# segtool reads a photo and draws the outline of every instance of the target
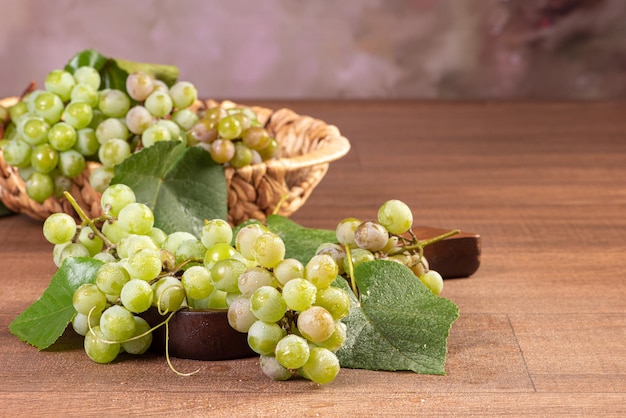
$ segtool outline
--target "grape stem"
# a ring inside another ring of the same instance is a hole
[[[418,250],[421,254],[424,247],[431,244],[438,242],[460,233],[461,230],[455,229],[431,238],[422,240],[418,240],[413,244],[408,246],[404,246],[397,249],[389,253],[390,256],[401,254],[406,251]]]
[[[348,266],[348,275],[350,279],[350,285],[352,290],[357,297],[358,299],[359,293],[358,288],[355,281],[354,274],[354,268],[351,255],[350,246],[348,243],[345,247]]]
[[[115,245],[96,227],[96,221],[88,216],[80,206],[74,198],[68,191],[64,191],[64,195],[65,197],[81,219],[82,223],[87,225],[91,228],[95,235],[102,239],[105,244],[107,248],[111,248]]]

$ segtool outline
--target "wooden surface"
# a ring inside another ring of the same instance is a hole
[[[334,383],[321,387],[307,381],[271,382],[263,376],[254,359],[219,362],[204,362],[174,359],[175,366],[182,371],[201,370],[196,376],[184,378],[171,373],[163,357],[149,356],[100,366],[90,361],[81,349],[80,339],[67,332],[52,349],[41,352],[13,338],[7,327],[10,321],[42,293],[55,269],[51,260],[51,246],[43,240],[39,223],[22,216],[0,218],[0,415],[42,415],[309,416],[528,416],[626,416],[626,103],[466,103],[390,102],[295,102],[287,103],[258,103],[272,107],[287,106],[337,125],[353,144],[348,156],[335,163],[305,206],[292,219],[311,227],[333,228],[342,217],[374,218],[377,206],[389,198],[400,198],[413,207],[417,224],[471,231],[481,234],[482,256],[480,268],[471,278],[446,280],[443,295],[457,303],[462,314],[451,330],[446,376],[427,376],[406,372],[381,372],[343,369]]]

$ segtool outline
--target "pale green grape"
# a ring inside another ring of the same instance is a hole
[[[197,238],[194,235],[188,232],[182,231],[177,231],[169,234],[160,247],[166,250],[175,255],[181,243],[188,240],[193,240]]]
[[[139,70],[128,75],[126,79],[126,89],[130,97],[135,100],[139,102],[143,101],[153,92],[154,88],[154,79],[148,74]]]
[[[300,313],[297,320],[297,326],[302,336],[313,342],[320,342],[329,338],[335,330],[335,321],[331,314],[325,309],[319,306],[313,306],[308,309]]]
[[[240,228],[235,238],[235,246],[238,252],[239,252],[246,258],[250,260],[254,260],[253,248],[256,240],[259,236],[268,231],[266,227],[257,223],[252,224]]]
[[[121,209],[118,215],[118,222],[120,227],[129,233],[144,235],[149,233],[154,224],[154,216],[152,210],[146,205],[142,203],[137,202],[133,203],[130,203]]]
[[[199,119],[197,113],[190,109],[182,109],[175,111],[172,115],[172,120],[178,124],[183,129],[186,131],[192,129]]]
[[[53,196],[59,198],[63,198],[65,191],[69,192],[72,187],[72,181],[69,177],[62,175],[59,170],[54,170],[50,175],[53,181],[54,185],[54,189]]]
[[[155,144],[156,142],[172,140],[172,135],[169,129],[165,125],[155,123],[144,130],[141,137],[143,147],[149,147]]]
[[[310,354],[310,348],[308,342],[303,338],[294,334],[290,334],[282,338],[277,344],[275,348],[275,357],[279,364],[288,369],[297,369],[303,366],[309,358]]]
[[[49,72],[45,79],[44,84],[47,91],[57,94],[64,102],[69,100],[72,89],[76,83],[76,81],[72,75],[73,74],[61,69]]]
[[[233,156],[230,161],[230,165],[234,167],[239,168],[244,167],[252,163],[253,157],[252,150],[239,141],[235,142],[235,151]]]
[[[86,353],[90,359],[97,363],[109,363],[115,359],[119,353],[121,347],[119,343],[111,343],[105,342],[105,337],[99,325],[91,329],[86,335],[84,341],[84,348]]]
[[[136,197],[134,191],[127,185],[119,183],[119,184],[110,185],[101,195],[101,205],[102,209],[108,211],[109,214],[113,216],[117,216],[121,209],[132,203],[136,203]]]
[[[59,157],[58,166],[60,173],[64,176],[70,178],[74,178],[80,175],[84,170],[86,166],[86,161],[83,155],[79,152],[73,149],[68,150],[59,152]]]
[[[33,172],[29,177],[25,184],[25,188],[28,196],[33,200],[39,203],[43,203],[47,199],[53,195],[55,186],[53,181],[50,175],[38,172]]]
[[[101,91],[100,91],[98,107],[102,112],[105,115],[112,118],[119,118],[124,117],[130,108],[131,103],[129,98],[123,91],[114,89],[106,89]]]
[[[144,248],[130,256],[126,267],[131,277],[147,281],[150,281],[154,279],[161,273],[162,267],[161,257],[159,251],[151,248]]]
[[[83,226],[79,234],[78,239],[78,243],[82,244],[89,252],[92,257],[96,254],[102,251],[103,247],[103,241],[93,230],[90,226]],[[109,291],[104,293],[110,293]]]
[[[72,303],[74,308],[77,312],[88,316],[92,310],[96,315],[102,312],[106,306],[107,302],[106,295],[101,291],[99,289],[95,283],[88,283],[80,286],[73,292]]]
[[[110,295],[119,296],[121,291],[124,286],[130,279],[130,277],[128,273],[121,263],[112,262],[112,263],[103,264],[98,270],[96,274],[96,279],[95,283],[102,292]]]
[[[236,255],[236,250],[228,244],[224,243],[217,243],[207,249],[204,260],[204,264],[207,268],[212,269],[213,265],[218,261],[232,258]]]
[[[312,304],[316,302],[316,296],[318,291],[315,285],[309,281],[302,278],[294,278],[286,283],[283,288],[282,295],[289,309],[296,311],[303,311],[309,308]]]
[[[113,167],[100,166],[91,171],[90,177],[89,181],[95,191],[99,192],[103,192],[109,186],[111,181],[114,176],[114,171]]]
[[[245,145],[249,148],[258,151],[263,149],[269,145],[271,139],[266,129],[262,127],[253,126],[245,130],[242,134],[242,140]]]
[[[382,204],[378,211],[378,220],[391,234],[402,234],[406,232],[411,228],[413,221],[413,216],[410,208],[403,202],[399,200],[389,200]]]
[[[155,123],[155,119],[153,115],[143,106],[138,105],[131,108],[128,112],[125,117],[127,127],[129,131],[135,134],[142,134],[147,129]]]
[[[97,154],[100,144],[96,136],[94,129],[90,128],[84,128],[77,131],[77,135],[76,142],[74,148],[83,155],[89,157]]]
[[[120,139],[125,140],[129,137],[129,133],[128,128],[120,119],[114,118],[107,118],[100,122],[97,127],[95,131],[96,136],[100,144],[104,144],[108,141],[112,139]]]
[[[354,233],[354,240],[357,246],[372,252],[380,251],[386,246],[389,240],[389,234],[386,228],[377,222],[367,221],[360,224],[356,229]]]
[[[196,100],[198,95],[197,90],[193,84],[189,82],[185,81],[178,81],[169,89],[169,93],[172,99],[175,108],[181,109],[186,108],[192,105]]]
[[[92,88],[97,91],[99,89],[101,81],[101,77],[98,71],[94,68],[90,66],[81,66],[75,70],[73,76],[77,83],[80,83],[88,85]]]
[[[273,270],[275,276],[279,283],[283,286],[288,282],[293,279],[300,278],[304,278],[304,265],[298,260],[294,258],[288,258],[281,260],[278,264]]]
[[[100,319],[100,328],[105,339],[118,342],[126,340],[132,337],[135,332],[135,322],[133,314],[123,306],[113,305],[104,310]]]
[[[77,138],[77,134],[75,128],[71,125],[67,123],[63,122],[58,122],[51,127],[48,132],[48,142],[55,150],[59,151],[63,151],[68,150],[72,148],[76,142]]]
[[[362,222],[355,218],[346,218],[339,222],[336,228],[336,237],[339,243],[344,245],[355,246],[354,234],[356,229]]]
[[[335,261],[338,266],[339,271],[338,272],[340,275],[344,273],[343,265],[344,265],[346,254],[345,249],[341,245],[333,243],[322,243],[316,250],[316,255],[326,254],[331,256]]]
[[[116,244],[125,237],[129,235],[129,233],[123,229],[121,227],[118,222],[112,221],[107,221],[103,223],[101,231],[112,243]]]
[[[154,299],[154,293],[152,287],[148,282],[140,279],[131,279],[123,285],[120,294],[120,300],[125,308],[134,313],[141,313],[146,311],[152,306]]]
[[[211,276],[216,288],[223,291],[232,293],[239,292],[238,282],[240,275],[246,271],[246,265],[242,262],[233,258],[227,258],[229,259],[220,260],[214,263],[211,269]]]
[[[82,129],[88,127],[93,117],[93,113],[92,108],[87,102],[79,101],[74,101],[76,102],[71,102],[66,106],[63,117],[64,121],[76,129]]]
[[[167,235],[162,229],[155,227],[153,227],[148,234],[148,235],[156,245],[157,247],[161,248],[167,237]]]
[[[234,143],[230,140],[226,139],[217,139],[210,143],[208,150],[210,154],[212,159],[216,162],[220,164],[226,163],[232,159],[235,153],[235,147]]]
[[[33,146],[45,143],[48,139],[48,135],[50,126],[43,118],[33,116],[25,119],[24,118],[22,123],[18,124],[18,132],[24,141]]]
[[[255,291],[250,297],[250,302],[251,310],[258,319],[267,322],[277,322],[283,317],[287,309],[287,306],[280,292],[275,288],[271,286],[262,286]]]
[[[131,151],[129,143],[122,139],[111,139],[101,145],[101,146],[98,152],[99,161],[106,167],[113,167],[116,165],[121,163],[131,155]]]
[[[375,257],[373,253],[367,250],[360,248],[355,248],[350,250],[350,252],[353,268],[360,264],[364,262],[371,261],[375,260]],[[349,272],[348,265],[348,256],[344,261],[344,270]]]
[[[435,295],[439,295],[443,288],[444,284],[442,276],[438,272],[434,270],[429,270],[420,277],[421,282],[432,291]]]
[[[136,355],[143,354],[148,350],[152,342],[152,333],[148,332],[151,328],[146,320],[138,316],[134,316],[135,324],[135,333],[132,337],[136,337],[145,333],[142,337],[121,343],[122,349],[127,353]]]
[[[240,332],[247,333],[250,327],[257,319],[251,310],[250,299],[242,296],[240,296],[230,303],[227,315],[230,326],[234,329]]]
[[[108,252],[104,251],[94,254],[92,258],[96,260],[100,261],[104,263],[109,263],[117,261],[117,260],[114,255]]]
[[[279,364],[274,355],[260,355],[260,365],[261,369],[266,376],[275,381],[284,381],[289,379],[294,375],[291,371]]]
[[[58,152],[51,146],[47,143],[35,146],[32,150],[31,157],[31,165],[37,172],[45,174],[52,172],[56,168],[58,164],[59,156]]]
[[[238,288],[243,296],[249,297],[259,288],[263,286],[272,286],[275,279],[274,275],[270,271],[258,266],[246,270],[246,271],[239,276],[238,281]]]
[[[47,217],[43,225],[43,233],[45,238],[52,244],[60,244],[71,241],[75,236],[77,229],[76,223],[73,217],[65,213],[60,212],[58,213],[54,213]]]
[[[218,135],[222,138],[226,140],[232,140],[240,137],[242,132],[242,127],[240,121],[236,118],[230,115],[219,120],[217,127]]]
[[[277,324],[256,320],[250,327],[248,331],[247,340],[249,345],[252,350],[259,354],[264,354],[266,355],[273,354],[277,343],[280,341],[285,334],[284,330]]]
[[[325,348],[331,351],[335,352],[342,348],[345,344],[346,339],[347,335],[347,325],[340,321],[335,321],[335,329],[332,335],[327,339],[321,342],[316,343],[317,346]]]
[[[181,282],[187,296],[196,299],[202,299],[207,297],[211,294],[215,287],[215,286],[211,278],[211,274],[209,270],[203,266],[191,266],[182,274]]]
[[[211,219],[213,220],[206,221],[202,229],[201,236],[201,240],[205,247],[209,248],[215,244],[220,243],[225,243],[230,244],[232,240],[233,234],[232,228],[225,220],[219,219]]]
[[[319,289],[327,287],[338,277],[338,267],[336,262],[330,255],[324,254],[319,254],[312,257],[305,267],[305,273],[304,277],[312,283]]]
[[[172,99],[168,93],[168,92],[160,90],[154,90],[145,100],[144,105],[147,110],[153,115],[158,118],[162,118],[170,114],[172,110],[174,105]]]
[[[258,237],[255,241],[252,249],[252,253],[256,262],[261,266],[267,268],[272,268],[279,264],[278,263],[284,259],[286,250],[284,242],[278,235],[271,233],[264,233]]]
[[[260,156],[263,161],[269,160],[275,158],[279,154],[280,150],[280,145],[275,138],[271,138],[269,144],[265,148],[258,150]]]
[[[150,237],[146,235],[129,234],[129,235],[121,239],[118,243],[116,248],[118,254],[120,258],[127,258],[133,255],[139,251],[147,248],[155,251],[158,250],[158,247]]]
[[[92,329],[93,327],[99,326],[99,322],[101,314],[101,312],[93,313],[89,316],[81,313],[77,313],[72,320],[72,329],[80,335],[85,336],[89,331],[90,325]]]
[[[338,320],[348,315],[350,307],[350,299],[348,293],[342,289],[330,286],[325,288],[318,290],[316,295],[315,304],[324,308],[331,314],[334,319]]]
[[[310,350],[309,358],[299,371],[306,378],[318,384],[326,384],[332,382],[338,374],[340,370],[340,364],[336,355],[331,351],[322,347],[315,347]]]
[[[59,96],[51,92],[43,92],[36,97],[33,101],[33,109],[35,114],[41,117],[49,124],[53,124],[60,121],[64,110],[64,103]],[[12,120],[17,120],[12,114]]]
[[[160,279],[154,286],[154,303],[158,308],[160,312],[170,312],[178,310],[185,299],[185,292],[179,280],[171,276],[167,276]]]
[[[17,138],[12,140],[8,140],[2,147],[4,160],[9,165],[16,167],[26,167],[31,164],[32,156],[32,149],[30,145],[22,140]]]
[[[70,97],[70,102],[83,102],[89,105],[92,110],[91,114],[93,118],[93,108],[97,107],[99,98],[97,90],[90,85],[85,83],[77,83],[72,89]]]

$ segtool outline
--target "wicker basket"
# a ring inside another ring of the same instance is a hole
[[[225,172],[228,188],[228,220],[233,226],[250,218],[264,220],[268,214],[275,212],[276,207],[280,202],[279,214],[289,216],[302,206],[326,173],[330,163],[344,156],[350,149],[349,142],[336,127],[314,118],[300,115],[289,109],[273,110],[256,106],[252,106],[259,120],[279,142],[281,158],[241,168],[226,167]],[[56,212],[65,212],[76,216],[68,202],[64,199],[49,198],[41,204],[34,201],[27,196],[24,183],[16,168],[7,165],[0,150],[0,199],[6,207],[15,212],[25,214],[32,218],[42,220]],[[100,194],[91,187],[89,180],[90,171],[98,165],[91,162],[83,173],[73,180],[71,193],[88,214],[94,217],[100,215]],[[210,100],[201,104],[210,106],[219,104],[226,107],[237,106],[232,102],[228,101],[220,103]],[[7,106],[16,102],[16,98],[0,99],[0,104]]]

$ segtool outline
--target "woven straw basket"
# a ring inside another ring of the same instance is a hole
[[[248,219],[265,220],[266,216],[275,212],[288,217],[302,206],[326,173],[330,163],[344,156],[350,150],[350,143],[336,127],[314,118],[300,115],[289,109],[272,110],[262,107],[252,106],[259,120],[280,144],[280,158],[241,168],[224,167],[228,188],[228,221],[234,226]],[[77,216],[66,199],[50,198],[40,204],[27,197],[24,183],[16,168],[7,165],[0,150],[0,199],[8,209],[42,221],[52,213],[64,212]],[[87,214],[93,217],[100,215],[100,194],[93,189],[88,181],[91,170],[98,165],[91,162],[83,173],[74,179],[70,192]],[[220,103],[210,100],[199,105],[232,107],[237,105],[229,100]],[[0,99],[0,105],[9,106],[16,102],[16,98]]]

